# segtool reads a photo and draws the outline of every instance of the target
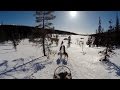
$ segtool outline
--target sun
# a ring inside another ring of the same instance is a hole
[[[77,13],[77,11],[70,11],[70,16],[72,17],[76,17]]]

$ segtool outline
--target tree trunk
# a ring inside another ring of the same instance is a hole
[[[43,42],[42,40],[43,44],[43,52],[44,56],[46,56],[45,51],[45,36],[46,36],[44,32],[43,38]],[[44,13],[43,15],[43,31],[44,29]],[[44,12],[45,14],[45,11]]]
[[[43,47],[43,52],[44,56],[46,56],[45,49],[45,36],[43,36],[43,41],[42,39]]]

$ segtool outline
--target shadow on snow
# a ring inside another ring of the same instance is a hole
[[[116,76],[120,76],[120,66],[117,65],[109,60],[107,61],[102,61],[106,66],[107,64],[107,70],[111,71],[108,73],[112,73],[114,70],[116,74]]]
[[[11,61],[14,63],[11,68],[10,65],[9,65],[7,60],[5,60],[1,63],[0,64],[0,78],[4,78],[9,76],[15,79],[18,79],[13,75],[15,74],[22,73],[27,74],[25,73],[29,73],[29,75],[27,75],[24,77],[22,78],[25,79],[29,79],[36,78],[32,75],[34,74],[41,70],[45,68],[45,65],[53,63],[48,60],[41,61],[39,60],[42,60],[42,57],[38,57],[40,58],[32,59],[31,61],[25,62],[25,59],[21,58]]]

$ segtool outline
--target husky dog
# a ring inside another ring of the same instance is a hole
[[[67,53],[64,45],[63,44],[63,40],[60,47],[60,51],[59,49],[60,52],[57,54],[60,55],[60,60],[62,57],[63,55],[65,59],[66,56],[68,60],[68,53]]]

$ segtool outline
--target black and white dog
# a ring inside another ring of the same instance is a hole
[[[63,45],[63,41],[62,41],[58,55],[60,55],[60,58],[61,60],[64,55],[64,60],[66,56],[68,60],[68,53],[66,52],[65,45]]]

